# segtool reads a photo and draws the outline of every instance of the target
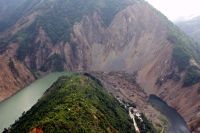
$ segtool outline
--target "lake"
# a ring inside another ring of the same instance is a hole
[[[190,133],[190,132],[185,121],[184,120],[176,110],[171,107],[167,105],[167,103],[163,101],[163,100],[158,97],[154,95],[151,95],[149,98],[149,102],[156,108],[168,119],[169,125],[168,133]]]
[[[49,87],[61,76],[68,75],[71,73],[63,72],[55,72],[57,73],[52,73],[34,82],[27,87],[23,89],[8,99],[0,103],[0,132],[2,132],[4,128],[6,128],[10,126],[12,124],[21,116],[24,111],[28,111],[38,100]]]

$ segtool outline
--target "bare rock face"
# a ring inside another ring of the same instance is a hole
[[[198,53],[194,49],[193,44],[190,48],[190,41],[183,35],[164,17],[157,11],[144,1],[135,0],[119,10],[114,8],[111,16],[104,17],[102,12],[108,8],[101,10],[105,3],[99,2],[100,8],[89,13],[85,14],[78,13],[81,17],[76,20],[71,16],[61,18],[54,15],[58,12],[51,12],[51,9],[57,8],[53,4],[55,1],[50,2],[44,6],[32,7],[23,17],[18,19],[16,23],[0,34],[3,41],[12,36],[13,38],[7,42],[5,48],[2,41],[1,44],[0,66],[2,70],[0,73],[0,100],[7,98],[35,79],[33,75],[37,73],[41,75],[54,71],[101,71],[105,72],[118,71],[124,71],[130,73],[137,72],[137,82],[148,96],[150,94],[155,94],[163,99],[170,105],[174,107],[185,119],[192,129],[196,130],[199,126],[197,122],[199,119],[199,103],[200,97],[198,92],[200,87],[198,74],[192,77],[195,81],[189,86],[184,86],[185,79],[192,80],[185,77],[189,74],[191,78],[190,66],[195,66],[199,73]],[[56,18],[54,21],[48,20],[50,15]],[[40,1],[34,5],[38,5],[45,1]],[[189,53],[188,51],[194,51],[194,54]],[[182,55],[187,58],[181,59]],[[51,14],[41,14],[46,12]],[[174,35],[170,36],[172,31]],[[182,49],[182,44],[185,44]],[[193,63],[188,61],[193,60]],[[111,21],[107,21],[111,18]]]
[[[167,39],[168,33],[168,29],[155,13],[153,9],[147,5],[141,4],[137,4],[129,7],[117,14],[111,24],[108,28],[101,27],[97,13],[92,16],[83,18],[81,22],[76,24],[73,29],[74,39],[79,46],[80,53],[85,53],[80,58],[82,61],[83,66],[86,66],[86,70],[91,71],[115,71],[138,72],[137,81],[147,94],[155,94],[159,96],[169,103],[173,107],[183,116],[188,123],[199,118],[198,114],[199,102],[200,98],[198,93],[199,85],[188,87],[182,87],[183,77],[183,73],[181,74],[182,78],[180,81],[168,80],[164,82],[162,86],[156,84],[158,78],[166,76],[174,70],[173,65],[172,54],[173,52],[174,44]],[[85,55],[87,59],[84,59]]]
[[[137,107],[138,111],[139,110],[146,115],[147,118],[151,120],[156,128],[162,130],[166,130],[162,128],[164,124],[167,128],[167,126],[165,122],[167,121],[165,117],[157,110],[150,105],[151,104],[147,102],[148,100],[148,96],[140,86],[137,82],[136,79],[137,73],[130,73],[122,72],[117,71],[119,72],[107,72],[109,73],[101,72],[93,72],[89,74],[87,72],[86,74],[93,77],[97,78],[107,90],[110,93],[122,102],[129,103],[133,103],[133,105]]]
[[[28,84],[29,84],[36,79],[35,78],[28,68],[22,63],[17,60],[13,57],[13,54],[15,54],[15,51],[17,47],[17,44],[13,44],[8,50],[3,53],[5,54],[0,55],[0,69],[1,67],[0,76],[0,85],[1,83],[0,90],[0,99],[1,101],[9,97],[24,87]]]
[[[84,58],[86,55],[86,61],[84,61],[87,70],[98,71],[122,71],[122,70],[130,72],[138,71],[144,69],[150,69],[155,67],[159,73],[163,67],[167,68],[166,64],[170,64],[170,60],[172,51],[172,44],[166,39],[167,33],[167,29],[154,13],[154,10],[148,5],[140,4],[136,4],[128,7],[116,15],[112,22],[110,26],[106,28],[101,26],[100,19],[96,13],[91,16],[87,16],[83,18],[81,22],[74,25],[73,32],[73,38],[76,43],[79,44],[77,49],[83,54],[80,58]],[[148,66],[151,62],[152,66]],[[144,14],[139,12],[145,12]]]

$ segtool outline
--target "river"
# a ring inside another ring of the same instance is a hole
[[[20,91],[8,99],[0,103],[0,132],[2,132],[4,128],[6,128],[13,124],[15,120],[16,120],[21,116],[24,111],[28,111],[38,100],[49,87],[61,76],[66,75],[70,75],[70,73],[65,72],[57,73],[52,73],[36,81]],[[184,120],[176,111],[159,98],[153,95],[151,95],[149,99],[149,102],[155,106],[157,108],[165,115],[169,122],[169,133],[190,133]]]
[[[65,75],[69,75],[71,73],[63,72],[55,72],[57,73],[52,73],[34,82],[27,87],[23,89],[8,99],[0,103],[0,132],[2,132],[4,128],[6,128],[10,126],[12,124],[21,116],[24,111],[28,111],[38,100],[49,87],[61,76]]]
[[[185,121],[184,120],[176,110],[171,107],[167,105],[167,103],[163,101],[163,100],[158,97],[154,95],[151,95],[149,98],[149,102],[156,108],[167,118],[169,122],[169,126],[168,133],[190,133],[190,132]]]

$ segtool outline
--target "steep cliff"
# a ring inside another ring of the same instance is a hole
[[[12,94],[19,90],[26,86],[28,84],[35,80],[35,76],[31,73],[30,69],[23,63],[17,60],[14,56],[15,53],[17,48],[17,44],[12,44],[12,45],[8,47],[8,48],[4,53],[0,55],[0,69],[1,67],[0,76],[1,74],[0,79],[0,101],[4,100],[4,99],[14,95]]]
[[[32,77],[30,81],[34,79],[32,75],[42,75],[49,72],[66,70],[71,71],[103,71],[105,72],[116,71],[137,72],[137,81],[147,94],[156,94],[165,100],[171,105],[178,110],[188,123],[199,120],[199,102],[200,98],[199,94],[200,68],[199,64],[200,60],[200,55],[196,44],[169,21],[160,13],[153,8],[147,3],[141,0],[99,0],[95,1],[85,0],[49,0],[31,1],[27,0],[19,5],[19,13],[14,20],[6,18],[0,21],[1,22],[11,23],[1,30],[1,55],[4,56],[8,50],[16,52],[9,54],[10,58],[16,59],[13,61],[20,64],[22,68],[17,70],[22,74],[25,69],[28,76]],[[18,90],[13,88],[13,90],[4,89],[2,92],[12,94]],[[5,80],[3,74],[12,75],[5,71],[0,76],[3,80],[0,82],[3,86]],[[26,79],[26,82],[22,82],[15,88],[19,88],[28,82]],[[15,79],[8,85],[14,86]],[[2,99],[9,95],[1,95]],[[196,130],[199,125],[195,125]],[[4,60],[1,64],[4,64]]]

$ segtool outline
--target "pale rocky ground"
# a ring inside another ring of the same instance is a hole
[[[136,76],[133,72],[132,74],[124,72],[113,72],[107,73],[97,72],[93,72],[91,75],[95,77],[100,80],[103,85],[108,91],[110,93],[116,97],[117,99],[121,99],[123,101],[127,103],[133,103],[135,104],[137,109],[142,113],[144,113],[148,119],[152,121],[156,128],[160,131],[164,130],[166,133],[168,125],[167,119],[161,114],[161,113],[151,106],[148,102],[148,96],[141,87],[137,84],[136,80]]]
[[[5,52],[0,55],[1,60],[0,65],[4,69],[0,73],[0,83],[2,87],[0,94],[0,100],[7,98],[34,80],[33,74],[28,70],[26,66],[30,66],[30,62],[35,58],[36,65],[39,73],[39,69],[49,56],[55,53],[59,54],[65,57],[66,62],[64,66],[67,71],[103,71],[107,72],[112,71],[125,71],[129,73],[137,72],[137,82],[143,90],[147,93],[146,97],[150,94],[155,94],[163,99],[180,113],[187,122],[190,127],[195,126],[196,130],[199,125],[195,125],[200,118],[199,106],[200,95],[196,92],[200,89],[200,84],[186,88],[182,88],[182,80],[179,82],[168,80],[161,86],[154,85],[159,77],[164,77],[173,70],[172,59],[173,44],[167,40],[168,29],[165,23],[160,19],[160,15],[151,7],[145,3],[139,3],[130,6],[118,13],[114,18],[111,24],[107,27],[102,26],[102,21],[99,15],[95,12],[89,16],[84,16],[80,22],[76,22],[73,28],[71,35],[72,44],[62,42],[54,46],[41,26],[38,30],[38,35],[35,41],[37,49],[31,53],[31,55],[27,56],[24,63],[15,60],[15,51],[19,44],[12,45],[7,51],[14,53],[9,55]],[[4,36],[8,36],[13,34],[13,31],[18,31],[18,28],[29,25],[36,17],[39,14],[34,12],[29,14],[23,23],[20,19],[13,28],[11,26],[12,32],[8,30]],[[9,69],[7,63],[8,57],[13,59],[20,74],[19,78],[15,78]],[[120,90],[125,97],[129,97],[138,102],[142,102],[139,96],[145,94],[139,91],[137,97],[131,97],[127,94],[131,94],[135,91],[127,87]],[[74,44],[77,44],[75,53],[70,45]]]

